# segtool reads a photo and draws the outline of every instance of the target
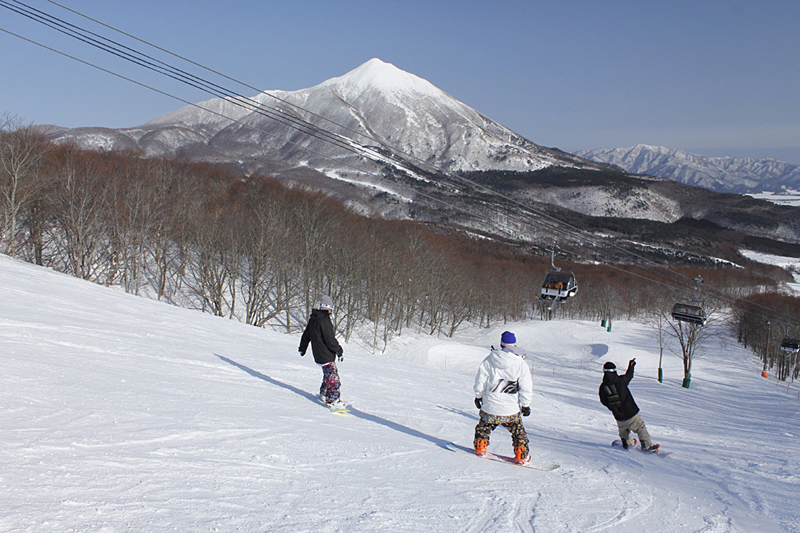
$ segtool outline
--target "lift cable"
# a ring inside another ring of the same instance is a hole
[[[108,39],[60,20],[50,23],[46,21],[55,18],[45,14],[48,18],[44,20],[37,19],[27,12],[22,12],[14,6],[10,6],[4,0],[0,0],[0,5],[28,17],[38,21],[56,30],[74,37],[84,42],[139,65],[156,71],[201,90],[229,99],[243,99],[232,102],[245,108],[259,113],[285,125],[298,129],[302,132],[338,146],[353,153],[364,155],[365,151],[356,149],[358,145],[352,146],[353,140],[326,130],[303,120],[294,120],[290,123],[285,122],[287,114],[283,111],[267,107],[249,98],[230,92],[217,85],[190,74]],[[584,231],[510,198],[489,188],[476,183],[459,175],[450,173],[418,160],[439,174],[443,174],[496,197],[501,197],[525,211],[546,219],[550,222],[566,227],[566,229],[538,221],[521,221],[535,227],[537,223],[545,229],[560,235],[572,237],[587,244],[593,244],[601,241],[596,236],[586,235]],[[210,113],[276,137],[275,135],[237,120],[231,118],[147,85],[141,83],[57,50],[3,29],[7,33],[98,69]],[[49,0],[53,3],[96,22],[198,66],[241,84],[243,83],[161,48],[79,13],[56,2]],[[369,139],[386,148],[392,153],[399,152],[381,141],[368,136],[327,119],[268,93],[263,92],[267,95],[305,112],[319,117],[338,126],[353,132],[362,137]],[[80,33],[65,29],[64,25],[71,27],[131,51],[135,54],[156,62],[167,68],[155,66],[151,62],[142,60],[128,53],[122,53]],[[485,217],[458,207],[445,201],[425,194],[392,181],[393,184],[407,189],[418,195],[446,205],[451,208],[480,219]],[[690,278],[673,271],[635,253],[603,240],[603,245],[615,248],[623,252],[667,271],[671,274],[686,279]],[[609,267],[663,286],[678,288],[673,285],[663,283],[606,263]],[[387,178],[348,164],[342,160],[337,160],[340,164],[344,164],[360,172],[364,172],[383,180]],[[334,160],[326,155],[285,139],[285,142],[297,145],[303,150],[307,150],[329,160]],[[265,107],[270,110],[277,111],[276,115],[263,113]],[[718,298],[729,299],[720,291],[715,291]],[[324,138],[314,133],[326,133],[330,138]],[[589,259],[579,254],[573,253],[574,257]],[[313,127],[314,132],[301,129],[306,127]],[[20,2],[15,3],[28,7]],[[658,276],[664,279],[669,279],[664,276]],[[375,154],[369,152],[368,157]],[[38,10],[33,10],[39,13],[44,13]]]
[[[166,49],[82,13],[53,0],[47,0],[51,3],[121,34],[208,71],[255,91],[275,99],[300,111],[317,117],[336,126],[368,140],[388,150],[392,153],[402,155],[415,161],[419,165],[437,174],[444,175],[495,196],[500,196],[522,209],[566,227],[570,231],[590,241],[593,237],[586,237],[582,230],[536,209],[529,205],[523,204],[503,195],[497,191],[456,174],[431,165],[417,157],[389,145],[382,140],[358,131],[306,109],[293,103],[217,71],[192,60],[174,53]],[[640,261],[651,264],[656,267],[668,270],[670,274],[688,281],[688,277],[670,270],[644,257],[629,250],[619,247],[612,242],[605,242],[604,245],[616,248],[623,253],[631,255]]]

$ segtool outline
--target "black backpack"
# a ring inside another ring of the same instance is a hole
[[[621,406],[621,402],[615,384],[609,385],[602,385],[606,396],[606,405],[609,409],[613,410],[618,408]]]

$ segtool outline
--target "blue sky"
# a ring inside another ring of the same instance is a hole
[[[64,0],[60,3],[260,89],[299,90],[343,74],[375,56],[423,78],[487,116],[540,145],[567,150],[621,147],[642,143],[666,146],[708,155],[770,156],[800,165],[800,2],[775,0],[613,1],[525,1],[343,0],[309,1]],[[0,110],[29,122],[76,126],[129,127],[182,107],[183,103],[108,75],[0,31]],[[0,7],[0,27],[79,57],[194,103],[210,97],[97,51]],[[46,0],[23,0],[26,4],[149,53],[157,52],[81,18]],[[249,96],[255,91],[224,83]],[[212,78],[211,74],[192,68],[192,72]]]

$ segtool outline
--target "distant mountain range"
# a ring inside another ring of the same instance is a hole
[[[311,180],[311,169],[329,178],[380,188],[386,187],[373,177],[387,164],[386,152],[393,153],[391,165],[405,168],[418,167],[435,172],[459,172],[505,170],[524,172],[555,166],[591,169],[613,165],[626,172],[655,176],[719,192],[746,194],[800,190],[800,166],[768,158],[707,157],[678,150],[642,144],[627,148],[584,150],[571,154],[537,145],[463,104],[425,80],[378,59],[371,59],[347,74],[299,91],[267,90],[252,98],[217,98],[185,107],[136,127],[119,129],[88,127],[71,129],[53,128],[50,136],[61,143],[70,139],[86,149],[141,149],[147,156],[181,156],[236,166],[243,174],[280,172]]]
[[[781,193],[800,190],[800,166],[768,158],[709,157],[663,147],[640,144],[629,148],[583,150],[575,153],[580,157],[617,166],[628,172],[661,177],[682,183],[721,192],[744,194],[755,194],[764,192]]]

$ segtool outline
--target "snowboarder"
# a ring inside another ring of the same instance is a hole
[[[476,456],[486,456],[491,432],[499,425],[503,425],[511,432],[514,449],[514,459],[517,464],[524,464],[530,460],[528,440],[521,416],[530,416],[530,404],[533,390],[531,372],[524,358],[525,351],[516,347],[516,338],[513,333],[506,331],[501,336],[501,350],[492,347],[489,355],[480,365],[474,384],[475,404],[479,410],[480,420],[475,429],[474,446]]]
[[[325,295],[320,298],[317,309],[313,309],[307,325],[302,336],[299,351],[301,356],[305,355],[309,343],[311,343],[313,355],[316,363],[322,367],[323,379],[320,389],[320,400],[332,410],[343,409],[345,405],[340,398],[340,379],[335,362],[337,358],[340,363],[343,359],[343,349],[335,337],[334,329],[329,315],[333,309],[333,303],[329,296]]]
[[[611,411],[617,423],[622,446],[627,449],[635,444],[636,440],[631,438],[631,432],[636,433],[639,439],[643,451],[653,453],[658,451],[659,445],[653,444],[644,422],[639,414],[639,409],[628,387],[629,383],[634,376],[635,358],[629,361],[627,372],[623,375],[618,375],[614,362],[606,362],[603,368],[604,372],[602,384],[599,389],[600,402]]]

